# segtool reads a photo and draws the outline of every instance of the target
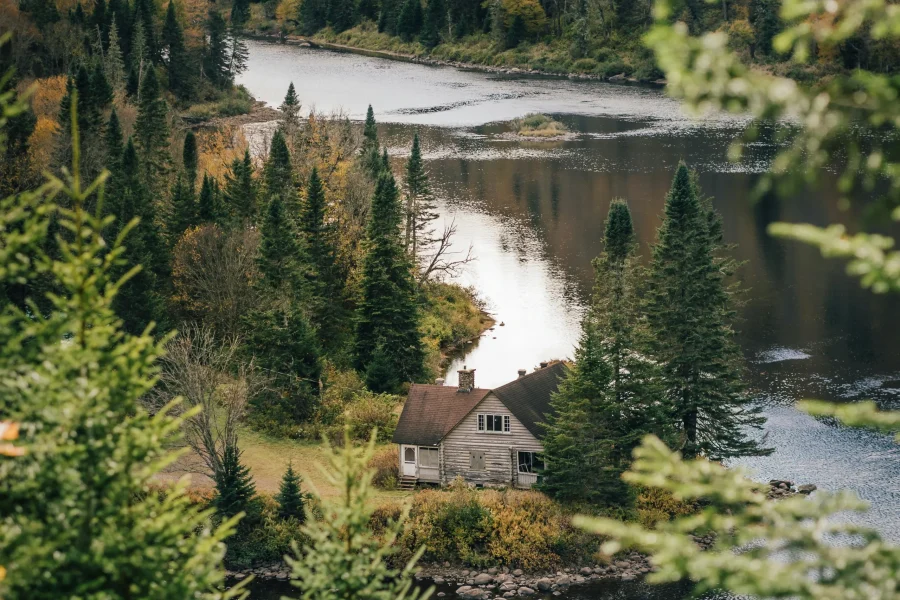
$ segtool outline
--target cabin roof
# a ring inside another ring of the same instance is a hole
[[[551,411],[551,395],[557,390],[560,378],[565,372],[565,363],[558,362],[519,378],[493,390],[477,388],[469,392],[458,392],[458,387],[433,385],[412,384],[392,441],[399,444],[436,445],[489,394],[493,393],[528,430],[539,440],[543,435],[543,428],[539,425]]]
[[[408,396],[393,436],[393,443],[436,446],[456,424],[460,421],[479,403],[489,394],[490,390],[477,388],[469,392],[458,392],[458,387],[433,385],[413,384],[410,388]]]
[[[546,421],[546,416],[552,412],[551,397],[557,391],[560,379],[564,374],[567,368],[564,362],[557,362],[521,377],[493,390],[493,393],[538,440],[543,437],[544,430],[539,424]]]

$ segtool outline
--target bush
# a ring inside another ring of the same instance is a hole
[[[599,75],[606,78],[621,74],[629,75],[632,71],[630,67],[620,60],[615,59],[608,62],[598,64],[595,72]]]
[[[302,532],[302,524],[296,519],[281,519],[278,515],[279,507],[276,501],[269,496],[261,496],[262,513],[260,518],[253,527],[239,526],[238,531],[227,540],[226,565],[233,569],[244,569],[256,566],[280,562],[285,554],[289,553],[294,539],[299,544],[303,544],[306,537]]]
[[[569,131],[565,125],[542,114],[529,114],[522,118],[514,120],[512,124],[517,133],[522,136],[537,137],[554,137],[563,135]]]
[[[594,52],[594,58],[597,63],[605,63],[615,61],[619,59],[619,54],[615,51],[610,48],[600,48]]]
[[[582,58],[575,61],[572,67],[574,71],[585,73],[591,73],[596,69],[598,65],[597,61],[591,58]]]
[[[342,426],[348,427],[351,439],[359,441],[369,440],[373,428],[378,427],[377,440],[385,443],[391,439],[398,420],[396,409],[402,398],[389,394],[376,394],[369,392],[356,395],[352,402],[346,407],[342,419]]]
[[[673,519],[695,513],[699,508],[696,503],[682,501],[675,499],[671,493],[661,488],[643,488],[638,488],[635,506],[638,521],[644,528],[654,528],[657,523],[669,521]]]
[[[374,471],[373,483],[377,488],[385,490],[395,489],[399,480],[399,459],[397,447],[392,446],[383,449],[375,453],[368,463],[368,468]]]

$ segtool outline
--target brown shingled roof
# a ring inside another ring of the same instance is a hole
[[[551,413],[551,397],[557,390],[560,380],[566,372],[567,366],[562,362],[557,362],[551,365],[519,378],[493,390],[493,394],[498,397],[501,401],[534,436],[539,439],[543,438],[544,428],[538,424],[546,421],[546,414]]]
[[[560,380],[566,371],[566,363],[559,362],[514,380],[494,390],[476,389],[468,393],[459,393],[458,387],[416,384],[412,385],[393,437],[393,443],[435,446],[491,392],[510,410],[535,437],[542,438],[544,432],[539,423],[544,422],[547,414],[551,412],[551,395],[556,392]]]
[[[393,436],[393,442],[398,444],[435,445],[491,391],[477,388],[467,393],[457,391],[458,387],[450,386],[412,384],[396,429]]]

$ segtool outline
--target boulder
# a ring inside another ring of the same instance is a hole
[[[445,583],[445,579],[439,576],[433,578],[433,583],[437,585],[441,585]]]
[[[498,569],[494,567],[487,569],[487,573],[492,575],[496,575],[498,573]]]
[[[797,492],[801,494],[808,495],[817,490],[817,486],[813,484],[805,484],[797,487]]]
[[[491,574],[486,573],[482,573],[474,576],[474,585],[484,585],[490,583],[492,583],[494,578]]]
[[[511,590],[504,593],[503,596],[505,598],[511,598],[516,596],[517,594],[517,592]]]
[[[558,577],[556,581],[557,585],[562,586],[567,586],[571,584],[571,579],[570,577],[566,575],[561,575],[563,576]]]
[[[631,581],[635,579],[635,575],[629,572],[625,572],[621,577],[621,581]]]
[[[538,589],[542,592],[546,592],[550,590],[553,585],[553,581],[550,579],[545,577],[538,580],[537,585]]]
[[[609,81],[623,81],[627,78],[626,77],[624,73],[620,73],[609,78]]]
[[[521,569],[517,569],[513,571],[513,575],[516,577],[520,577],[524,574],[522,570]]]
[[[628,561],[621,560],[615,562],[615,566],[618,568],[622,569],[626,569],[631,567],[631,563]]]
[[[445,597],[446,595],[446,593],[444,592],[439,592],[435,595],[438,597]]]
[[[531,596],[535,594],[535,591],[531,588],[525,586],[521,586],[523,587],[518,588],[518,595],[521,596]]]
[[[580,573],[583,575],[590,575],[594,572],[593,571],[590,567],[584,567],[580,569]]]

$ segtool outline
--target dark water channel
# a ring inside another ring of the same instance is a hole
[[[819,188],[788,199],[764,198],[754,203],[751,190],[777,148],[764,142],[748,148],[742,164],[727,163],[726,150],[742,123],[727,116],[694,122],[656,88],[550,79],[511,78],[252,41],[248,71],[240,80],[257,97],[277,107],[292,80],[304,104],[326,112],[342,110],[353,119],[362,119],[369,102],[375,107],[382,137],[397,160],[406,156],[414,132],[418,131],[444,220],[456,220],[459,249],[472,244],[477,257],[460,280],[477,288],[503,326],[489,332],[450,367],[449,383],[463,363],[477,370],[477,383],[484,388],[499,385],[548,358],[571,356],[593,280],[591,261],[601,250],[602,224],[612,197],[628,199],[644,255],[654,236],[675,165],[682,159],[699,171],[702,186],[722,215],[727,242],[736,244],[736,257],[747,262],[740,275],[750,294],[740,312],[740,342],[747,360],[749,384],[768,414],[768,440],[777,450],[771,457],[742,461],[759,479],[784,478],[830,490],[848,487],[873,504],[869,513],[851,519],[876,528],[893,541],[900,541],[900,451],[887,436],[854,430],[807,416],[794,408],[795,400],[810,397],[839,400],[874,399],[889,407],[900,406],[900,303],[896,296],[875,296],[863,290],[838,261],[826,261],[812,248],[767,236],[766,225],[781,220],[823,224],[842,221],[853,232],[864,226],[862,207],[839,211],[834,174],[823,172]],[[530,112],[544,112],[564,122],[576,136],[565,142],[525,142],[509,139],[504,122]],[[571,598],[677,598],[680,592],[619,585],[581,588]]]

